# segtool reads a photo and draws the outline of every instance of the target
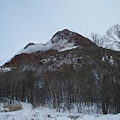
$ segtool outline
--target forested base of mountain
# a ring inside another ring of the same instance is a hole
[[[107,51],[103,50],[101,53],[101,51],[89,50],[83,53],[83,50],[75,50],[73,51],[69,51],[59,54],[59,62],[57,57],[57,60],[47,62],[44,64],[30,65],[26,68],[16,68],[8,72],[0,73],[0,98],[9,98],[10,104],[15,99],[23,102],[27,100],[28,102],[32,103],[33,107],[41,106],[47,106],[57,110],[58,111],[62,112],[67,110],[71,111],[75,107],[77,108],[78,112],[82,112],[81,107],[83,104],[89,107],[96,105],[98,109],[101,109],[102,114],[113,113],[120,113],[120,73],[119,75],[120,67],[120,59],[119,61],[120,55],[113,51],[107,55]],[[51,66],[53,67],[62,61],[62,66],[55,70],[56,69],[47,69]],[[69,64],[63,63],[63,60],[68,58],[60,58],[64,55],[69,56],[69,63]],[[77,62],[73,62],[76,60],[77,58]],[[77,56],[75,59],[74,55]],[[96,112],[97,114],[97,109]]]

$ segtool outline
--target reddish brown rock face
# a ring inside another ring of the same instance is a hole
[[[16,67],[21,66],[19,65],[26,63],[24,62],[31,63],[38,61],[40,59],[37,55],[33,54],[29,54],[23,53],[22,54],[14,56],[13,60],[12,58],[11,61],[4,64],[3,66],[6,67]]]
[[[48,57],[58,52],[54,50],[50,50],[48,51],[38,53],[40,52],[32,54],[23,53],[15,56],[11,59],[12,60],[8,62],[3,65],[3,67],[18,67],[23,64],[27,64],[25,63],[29,64],[34,63],[40,60]]]

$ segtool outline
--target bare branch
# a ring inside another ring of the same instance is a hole
[[[106,31],[106,35],[110,41],[112,41],[118,44],[120,44],[120,25],[118,24],[116,24],[111,27]]]
[[[104,44],[104,39],[102,37],[95,33],[91,33],[91,36],[93,41],[96,45],[101,46]]]

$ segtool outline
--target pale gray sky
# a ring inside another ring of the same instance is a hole
[[[50,39],[54,33],[65,28],[66,28],[79,33],[87,37],[90,37],[90,32],[95,32],[100,34],[104,34],[107,29],[111,26],[115,24],[119,24],[120,22],[120,0],[0,0],[0,54],[0,65],[2,64],[11,58],[27,44],[30,42],[39,43],[44,43],[50,40]]]

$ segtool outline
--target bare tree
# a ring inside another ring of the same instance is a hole
[[[118,24],[116,24],[114,25],[107,30],[105,35],[101,36],[99,36],[99,35],[95,33],[91,33],[91,37],[93,41],[96,45],[110,49],[113,49],[114,44],[116,47],[117,45],[119,49],[120,47],[120,25]]]
[[[103,45],[105,41],[104,42],[103,37],[99,36],[97,33],[91,33],[91,36],[94,43],[98,46],[103,46]]]
[[[106,32],[106,36],[109,40],[111,42],[114,44],[115,42],[120,48],[120,25],[118,24],[116,24],[114,25],[107,30]]]

